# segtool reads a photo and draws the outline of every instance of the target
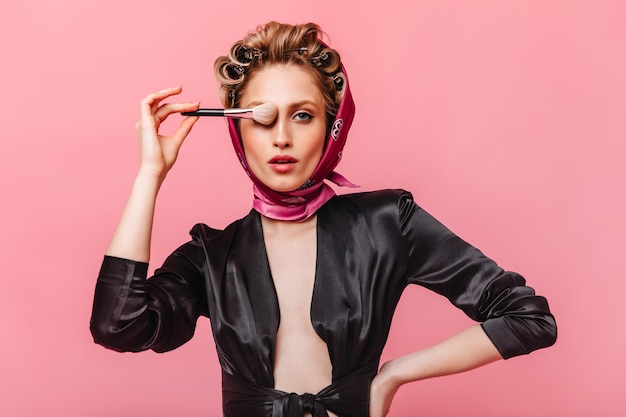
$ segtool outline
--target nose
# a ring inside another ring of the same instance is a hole
[[[273,146],[281,149],[288,148],[292,146],[292,139],[289,125],[288,120],[284,120],[286,118],[278,116],[276,121],[274,138],[273,142]]]

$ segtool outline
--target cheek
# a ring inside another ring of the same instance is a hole
[[[306,132],[303,136],[308,138],[309,154],[313,156],[317,155],[321,156],[326,148],[327,141],[326,125],[325,121],[321,122],[317,119],[316,123],[309,125]]]
[[[308,157],[311,167],[317,167],[323,155],[325,148],[325,140],[320,140],[322,141],[317,141],[309,148]]]
[[[248,120],[238,120],[238,126],[239,136],[244,147],[245,149],[246,145],[248,145],[250,141],[249,138],[253,137],[252,130],[253,130]]]
[[[240,136],[243,148],[247,158],[252,155],[256,154],[259,150],[259,144],[263,142],[263,137],[262,139],[263,132],[261,132],[252,125],[250,123],[242,123],[240,126]],[[245,120],[245,122],[250,122],[246,120]]]
[[[249,143],[247,146],[245,142],[244,141],[243,147],[245,156],[248,161],[249,165],[254,166],[252,165],[256,165],[257,158],[258,160],[260,156],[259,154],[259,150],[253,143]]]
[[[256,172],[257,161],[259,158],[259,150],[257,146],[255,146],[255,141],[251,140],[247,140],[242,137],[242,143],[243,151],[249,168]]]
[[[318,136],[317,147],[316,147],[319,151],[320,159],[326,149],[327,145],[327,140],[328,136],[326,131],[326,127],[325,126],[318,132]]]

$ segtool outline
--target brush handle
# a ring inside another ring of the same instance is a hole
[[[215,109],[201,108],[197,110],[190,112],[182,112],[181,114],[184,116],[216,116],[220,117],[243,118],[253,118],[253,109],[230,108],[228,109]]]
[[[224,115],[224,109],[211,109],[201,108],[196,111],[186,112],[184,112],[180,113],[184,116],[219,116],[223,117]]]

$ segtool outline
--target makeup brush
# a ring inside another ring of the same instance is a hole
[[[258,123],[265,125],[268,125],[272,123],[276,117],[277,111],[277,107],[272,103],[265,103],[249,109],[234,108],[222,109],[207,109],[201,108],[195,111],[180,113],[184,116],[214,116],[232,118],[241,118],[252,119]]]

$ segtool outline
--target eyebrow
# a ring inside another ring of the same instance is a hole
[[[290,104],[290,107],[301,107],[305,105],[310,105],[316,107],[317,107],[317,103],[315,101],[306,99],[308,100],[304,100]]]
[[[317,104],[315,101],[306,99],[300,101],[291,103],[289,104],[289,108],[294,108],[301,107],[305,105],[310,105],[317,108]],[[271,102],[271,100],[266,100],[268,101],[253,101],[247,104],[248,105],[244,108],[252,108],[257,106],[263,104]]]

